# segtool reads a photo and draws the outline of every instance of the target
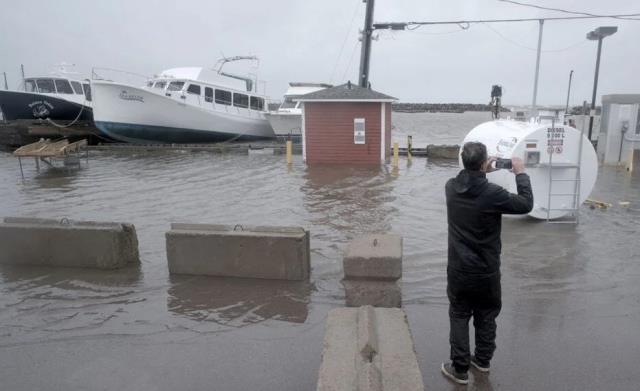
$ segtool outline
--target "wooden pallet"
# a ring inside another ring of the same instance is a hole
[[[76,153],[83,147],[87,145],[87,141],[85,139],[71,143],[65,139],[63,140],[53,142],[48,140],[43,140],[23,146],[14,151],[13,155],[17,157],[33,157],[46,158],[65,157],[72,153]]]

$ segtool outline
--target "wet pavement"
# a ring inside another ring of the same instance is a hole
[[[358,234],[391,231],[404,237],[404,273],[401,285],[403,306],[407,312],[425,385],[431,390],[457,389],[439,374],[439,363],[448,358],[448,321],[446,292],[446,221],[443,186],[458,170],[452,162],[401,159],[400,168],[306,167],[296,155],[293,166],[288,168],[283,158],[264,151],[246,156],[199,153],[94,153],[82,170],[45,169],[38,172],[26,161],[24,182],[16,162],[9,154],[0,153],[0,217],[9,215],[131,222],[137,227],[142,264],[122,271],[0,267],[0,375],[3,390],[177,390],[314,390],[320,364],[324,322],[328,309],[345,305],[347,299],[341,279],[341,259],[349,240]],[[637,390],[640,386],[640,246],[638,236],[640,217],[640,176],[604,167],[591,197],[615,204],[608,210],[581,208],[581,225],[551,224],[527,218],[505,218],[503,226],[503,310],[498,321],[498,347],[489,377],[472,374],[472,384],[466,389],[489,390]],[[164,238],[170,222],[195,222],[229,224],[301,225],[311,231],[312,277],[309,283],[168,276]],[[628,208],[619,206],[618,201],[630,201]]]

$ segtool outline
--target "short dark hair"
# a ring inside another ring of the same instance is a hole
[[[484,162],[488,159],[486,146],[480,142],[468,142],[464,144],[462,149],[461,156],[464,168],[468,170],[475,171],[480,171]]]

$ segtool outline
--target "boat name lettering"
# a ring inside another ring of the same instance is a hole
[[[41,106],[43,105],[49,108],[49,109],[53,109],[54,106],[49,102],[47,101],[35,101],[29,104],[28,103],[29,108],[34,108],[34,106]]]
[[[139,95],[130,94],[125,90],[124,90],[119,94],[120,99],[132,101],[136,101],[143,102],[144,104],[144,100],[143,96]]]
[[[50,110],[53,110],[54,106],[49,102],[40,100],[41,101],[35,101],[27,105],[31,110],[32,108],[32,113],[34,118],[47,118],[50,114]]]

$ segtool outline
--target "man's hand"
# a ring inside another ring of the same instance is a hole
[[[497,159],[498,158],[494,156],[490,156],[485,162],[483,167],[483,171],[486,173],[489,173],[497,170],[493,165],[493,164]]]
[[[516,175],[521,174],[519,173],[524,173],[525,171],[523,160],[517,157],[514,157],[511,159],[512,163],[512,167],[511,171]]]

